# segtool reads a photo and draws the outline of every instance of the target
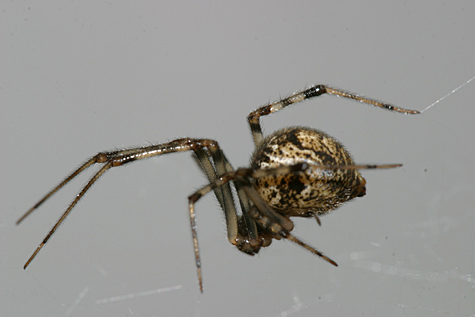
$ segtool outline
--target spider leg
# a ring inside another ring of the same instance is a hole
[[[261,107],[250,113],[247,118],[249,122],[255,145],[257,147],[263,142],[263,135],[259,120],[261,116],[268,115],[288,106],[305,100],[325,94],[335,95],[341,97],[351,99],[385,109],[406,114],[420,114],[420,111],[401,108],[387,103],[383,103],[376,100],[360,96],[359,95],[324,85],[316,85],[300,92],[297,92],[288,97]]]
[[[285,238],[303,247],[318,256],[325,260],[331,264],[337,267],[338,265],[335,261],[328,257],[326,255],[312,247],[302,241],[291,234],[289,233],[285,233]]]
[[[232,227],[227,223],[228,240],[234,245],[238,244],[237,215],[232,197],[232,193],[228,183],[241,175],[234,170],[223,154],[220,156],[212,156],[217,169],[214,169],[208,154],[203,148],[194,152],[202,168],[205,172],[210,182],[209,184],[203,187],[188,197],[189,204],[190,222],[191,227],[197,273],[199,283],[200,291],[203,292],[203,285],[200,255],[197,234],[196,218],[194,208],[195,203],[202,197],[212,190],[213,190],[221,206],[225,213],[226,219],[231,219],[236,222],[236,228]],[[249,235],[249,242],[255,246],[259,245],[256,223],[249,216],[250,203],[240,182],[235,183],[241,205],[243,216],[246,223],[246,228]],[[222,174],[218,177],[216,171],[218,168],[217,160],[223,160],[224,165],[226,172]],[[229,209],[225,202],[229,199],[225,197],[224,193],[229,193],[230,205],[234,206],[232,210]],[[246,171],[249,169],[241,169],[237,171]],[[279,215],[277,216],[286,219]]]
[[[217,179],[217,175],[213,163],[210,158],[211,154],[206,148],[202,148],[195,151],[195,157],[200,167],[205,173],[210,183],[212,183]],[[222,190],[224,189],[221,187],[217,187],[213,189],[217,199],[222,209],[224,210],[224,200]]]
[[[401,164],[369,164],[347,165],[317,165],[305,163],[298,163],[293,165],[289,165],[266,169],[240,169],[237,171],[244,170],[249,174],[249,177],[256,178],[260,178],[272,175],[286,175],[292,173],[296,173],[303,172],[307,170],[311,171],[316,169],[321,170],[348,170],[371,169],[386,169],[400,167],[403,165]]]
[[[41,249],[46,244],[53,234],[65,219],[73,208],[77,203],[84,195],[87,191],[97,179],[109,169],[112,167],[112,164],[109,162],[102,166],[102,167],[88,182],[76,197],[52,228],[40,244],[35,251],[24,265],[24,269],[26,269],[30,263],[36,256]],[[50,195],[43,200],[43,201],[49,197]]]
[[[211,147],[202,148],[195,151],[196,156],[198,159],[210,182],[211,183],[215,182],[218,176],[234,171],[221,149],[218,147]],[[227,182],[220,186],[213,188],[216,196],[225,214],[227,230],[227,237],[229,242],[234,245],[236,244],[236,240],[238,236],[238,221],[236,209],[230,184]],[[208,153],[208,151],[213,159],[213,165],[211,162]]]
[[[224,161],[221,157],[222,153],[216,141],[208,139],[202,139],[182,138],[167,143],[152,145],[144,147],[125,149],[108,152],[103,152],[99,153],[92,158],[88,160],[46,195],[17,221],[18,224],[36,209],[45,201],[79,174],[90,166],[96,163],[102,163],[104,164],[100,169],[86,184],[80,192],[71,203],[40,244],[24,266],[25,269],[31,262],[59,227],[78,202],[96,181],[110,168],[120,166],[138,160],[145,159],[169,153],[189,151],[196,151],[205,147],[209,149],[216,164],[218,172],[221,174],[225,173],[225,165]],[[227,216],[228,228],[234,229],[234,238],[237,234],[237,218],[235,214],[234,217]],[[234,210],[231,192],[229,189],[230,202],[225,193],[221,199],[228,210]],[[231,204],[231,206],[226,205]]]
[[[189,210],[193,244],[194,248],[195,260],[196,265],[200,291],[203,292],[203,283],[201,265],[201,261],[197,236],[197,231],[196,218],[194,208],[195,203],[202,197],[212,190],[213,190],[227,184],[235,177],[235,172],[226,173],[218,178],[216,178],[216,174],[213,175],[210,171],[205,169],[206,174],[210,178],[214,178],[214,181],[198,190],[194,193],[188,197]],[[224,198],[220,194],[216,194],[217,198],[218,197]],[[197,153],[197,156],[199,159],[202,153]],[[201,164],[208,162],[200,161]]]
[[[253,178],[267,176],[271,174],[277,175],[292,172],[301,172],[312,167],[307,164],[297,164],[292,166],[285,166],[272,169],[262,170],[255,170],[246,168],[242,168],[222,175],[214,182],[209,184],[197,191],[189,197],[189,203],[190,221],[192,232],[193,241],[200,291],[203,292],[203,287],[201,266],[201,262],[198,245],[194,205],[199,199],[210,191],[227,183],[237,178],[241,187],[245,193],[254,204],[249,211],[250,217],[273,235],[277,239],[284,238],[302,246],[313,253],[332,264],[337,266],[336,262],[332,260],[321,252],[315,249],[289,233],[293,228],[293,222],[287,218],[274,211],[260,196],[249,181],[249,178]]]
[[[246,237],[228,236],[228,240],[233,244],[240,243],[235,240],[242,239],[250,242],[254,246],[260,245],[260,241],[258,238],[257,227],[255,223],[250,217],[248,212],[251,206],[248,198],[242,189],[239,182],[233,182],[237,192],[238,197],[241,207],[242,215],[247,233]],[[207,148],[202,148],[195,151],[196,157],[201,167],[205,172],[210,183],[216,182],[217,174],[210,159],[211,154]],[[232,210],[227,210],[223,200],[223,190],[229,191],[229,197],[233,197],[228,184],[221,186],[213,189],[219,203],[226,214],[235,215],[232,217],[237,217],[235,208]],[[234,169],[223,153],[222,158],[224,162],[225,173],[230,173],[234,172]],[[228,227],[227,233],[231,233]]]
[[[290,229],[284,227],[281,223],[277,222],[273,219],[268,217],[269,214],[273,216],[280,215],[276,212],[265,202],[263,200],[251,184],[245,188],[246,192],[256,205],[257,206],[251,209],[251,217],[262,227],[268,231],[277,239],[284,238],[293,242],[301,246],[335,266],[338,266],[337,263],[316,249],[310,246],[290,233],[293,227],[293,223],[287,218],[283,217],[292,224]]]
[[[335,266],[338,266],[337,263],[316,249],[310,246],[290,233],[293,228],[293,224],[291,220],[282,216],[273,210],[261,197],[249,181],[242,184],[245,184],[244,190],[249,198],[252,200],[255,206],[251,208],[250,213],[251,218],[255,220],[260,226],[268,231],[277,239],[284,238],[298,244]],[[245,176],[248,179],[255,179],[272,175],[286,175],[292,173],[300,173],[306,171],[310,171],[314,169],[337,170],[342,169],[378,169],[393,168],[401,166],[400,164],[372,165],[334,165],[326,166],[312,165],[304,163],[299,163],[294,165],[280,167],[269,169],[240,169],[236,171],[236,174]],[[321,224],[317,215],[316,217],[317,222]]]
[[[321,221],[317,214],[315,214],[314,217],[316,220],[319,226],[321,226]]]
[[[18,225],[19,224],[45,201],[79,174],[93,164],[98,162],[99,155],[96,155],[87,161],[71,174],[67,177],[58,185],[48,193],[39,201],[17,220],[16,224]]]
[[[244,240],[241,242],[249,242],[253,246],[257,246],[261,245],[261,241],[258,237],[258,231],[257,226],[254,220],[252,220],[249,214],[249,211],[251,207],[251,203],[248,197],[242,187],[242,183],[238,181],[239,182],[233,182],[235,186],[241,207],[242,213],[242,218],[245,224],[244,228],[247,234],[247,236],[239,238]],[[233,172],[234,170],[228,161],[226,161],[226,172]]]

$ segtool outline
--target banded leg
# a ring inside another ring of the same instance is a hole
[[[219,175],[233,171],[233,170],[227,159],[222,151],[219,147],[208,147],[195,150],[195,154],[201,166],[211,183],[215,181]],[[214,189],[215,194],[221,207],[225,214],[227,229],[227,235],[228,241],[235,246],[238,235],[237,213],[230,185],[227,183],[222,186]],[[211,155],[213,163],[209,160]]]
[[[314,169],[329,169],[333,170],[344,169],[375,169],[392,168],[402,166],[399,164],[377,165],[342,165],[320,166],[303,163],[299,163],[291,166],[285,166],[269,169],[257,169],[241,168],[235,171],[231,171],[221,175],[209,184],[203,187],[188,197],[190,218],[193,241],[200,291],[203,292],[203,287],[201,263],[198,244],[194,206],[198,200],[212,190],[227,184],[232,181],[241,189],[253,204],[249,210],[250,218],[258,223],[264,229],[270,233],[275,239],[285,238],[305,248],[323,259],[336,266],[336,262],[332,260],[319,251],[308,245],[289,233],[293,228],[293,222],[289,219],[275,212],[260,196],[251,184],[250,180],[272,175],[285,175],[293,173],[299,173]]]
[[[246,251],[246,246],[243,244],[250,243],[252,247],[256,247],[260,245],[258,238],[257,227],[255,223],[249,216],[249,211],[251,206],[249,200],[242,189],[239,183],[233,183],[236,189],[242,212],[242,221],[244,222],[244,226],[237,226],[244,231],[235,236],[229,237],[230,230],[228,228],[228,239],[232,244],[237,246],[243,252],[253,255],[255,252],[250,250]],[[223,211],[227,214],[237,215],[229,184],[228,184],[213,189]],[[210,159],[211,155],[207,148],[202,148],[195,151],[196,157],[203,171],[205,172],[210,183],[214,183],[218,177],[215,169]],[[224,168],[227,173],[233,172],[234,169],[229,162],[223,152],[222,157],[225,164]],[[227,210],[225,204],[223,194],[224,189],[228,193],[227,198],[232,201],[227,204],[234,206],[233,210]]]
[[[390,104],[384,103],[352,93],[323,85],[315,85],[303,91],[295,93],[288,97],[261,107],[252,112],[248,115],[248,119],[255,144],[257,148],[263,142],[263,135],[259,120],[259,117],[270,114],[295,103],[325,94],[328,94],[351,99],[372,105],[377,107],[406,114],[420,114],[418,110],[413,110],[397,107]]]
[[[65,185],[90,166],[97,163],[104,164],[98,172],[90,179],[46,236],[29,259],[24,266],[25,269],[31,262],[59,227],[77,203],[97,180],[110,168],[120,166],[138,160],[145,159],[169,153],[189,151],[196,151],[203,148],[207,148],[210,152],[216,164],[218,174],[223,174],[226,172],[225,167],[225,159],[216,141],[208,139],[198,139],[185,138],[172,141],[168,143],[136,148],[99,153],[87,161],[71,174],[67,177],[57,186],[47,194],[18,220],[17,224],[21,222],[44,202]],[[228,229],[236,238],[237,234],[237,217],[234,211],[234,217],[228,216],[226,217]],[[234,206],[227,206],[227,199],[223,199],[227,209],[233,211]],[[228,194],[231,195],[230,189]]]

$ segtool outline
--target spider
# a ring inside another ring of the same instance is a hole
[[[319,217],[332,211],[348,200],[366,195],[365,181],[358,169],[393,168],[402,164],[372,165],[357,165],[342,144],[324,132],[308,127],[290,127],[279,130],[264,138],[260,124],[260,117],[273,113],[298,102],[325,94],[352,99],[371,105],[405,114],[419,114],[419,111],[401,108],[324,85],[315,85],[281,100],[265,105],[250,113],[247,117],[255,144],[255,149],[249,167],[234,169],[215,140],[194,138],[182,138],[166,143],[98,153],[85,162],[48,193],[18,220],[17,225],[21,222],[51,196],[79,174],[95,163],[103,165],[85,185],[52,228],[25,264],[24,270],[48,241],[78,202],[96,181],[110,168],[124,165],[131,162],[170,153],[192,151],[210,183],[188,197],[189,212],[195,260],[200,291],[204,291],[195,217],[195,203],[208,192],[213,191],[225,215],[228,241],[242,252],[252,255],[258,253],[261,248],[269,246],[273,239],[287,239],[299,245],[333,265],[338,266],[336,262],[291,234],[293,223],[290,217],[314,217],[321,226]],[[240,205],[241,213],[237,211],[230,183],[234,185]]]

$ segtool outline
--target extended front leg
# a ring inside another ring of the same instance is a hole
[[[288,97],[261,107],[252,112],[248,115],[248,119],[256,148],[262,143],[263,139],[262,131],[259,120],[261,116],[268,115],[288,106],[305,100],[325,94],[335,95],[341,97],[351,99],[389,110],[407,114],[419,114],[419,111],[415,110],[406,109],[394,106],[390,104],[384,103],[368,98],[360,96],[359,95],[323,85],[315,85],[303,91],[295,93]]]

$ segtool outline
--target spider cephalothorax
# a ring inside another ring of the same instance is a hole
[[[340,143],[325,133],[311,128],[295,127],[279,130],[264,139],[259,120],[261,116],[270,114],[297,102],[324,94],[336,95],[405,114],[419,114],[419,111],[400,108],[323,85],[316,85],[276,102],[261,107],[249,114],[248,119],[256,148],[249,168],[234,169],[214,139],[180,138],[167,143],[99,153],[88,160],[46,195],[17,221],[19,223],[53,194],[87,168],[96,163],[103,165],[79,193],[46,236],[23,267],[26,268],[64,220],[73,208],[97,179],[103,175],[108,169],[138,160],[175,152],[193,151],[210,183],[188,197],[191,229],[200,290],[203,290],[201,267],[197,236],[194,205],[205,194],[213,190],[219,203],[225,214],[228,240],[241,251],[252,255],[270,244],[273,239],[286,239],[298,244],[337,267],[337,263],[291,234],[293,227],[292,216],[315,217],[320,224],[318,216],[328,213],[350,199],[365,195],[365,181],[357,169],[388,168],[400,166],[400,164],[384,165],[356,165],[350,155]],[[234,185],[242,212],[237,211],[230,184]]]

